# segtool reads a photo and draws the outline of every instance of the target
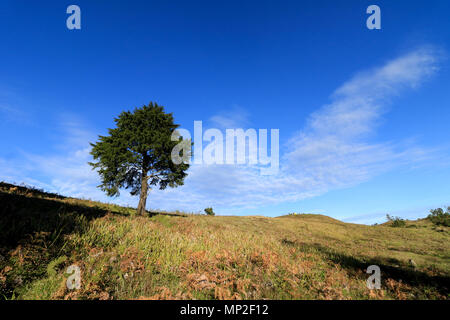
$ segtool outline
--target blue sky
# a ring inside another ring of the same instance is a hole
[[[192,130],[194,120],[202,120],[205,126],[214,127],[229,125],[246,128],[280,129],[280,174],[263,178],[247,167],[217,166],[194,166],[183,187],[162,192],[150,192],[149,208],[199,211],[210,205],[220,214],[245,214],[275,216],[293,212],[314,212],[357,223],[383,222],[387,212],[411,219],[427,215],[429,209],[449,204],[450,182],[450,89],[450,26],[448,1],[82,1],[5,1],[0,3],[1,70],[0,75],[0,180],[23,182],[63,194],[133,205],[137,201],[125,192],[117,199],[109,199],[95,187],[100,181],[85,163],[89,160],[89,144],[113,125],[113,118],[123,111],[154,101],[165,106],[183,128]],[[66,7],[72,4],[80,5],[82,15],[82,30],[66,29]],[[368,30],[366,9],[371,3],[381,7],[382,30]]]

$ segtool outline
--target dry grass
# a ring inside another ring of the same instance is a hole
[[[5,298],[28,299],[445,299],[449,298],[450,262],[449,230],[445,227],[436,228],[428,220],[408,221],[406,228],[392,228],[388,225],[368,226],[344,223],[325,216],[315,215],[298,215],[275,218],[257,217],[235,217],[168,214],[157,214],[151,217],[137,217],[132,215],[133,209],[45,194],[38,190],[22,189],[0,183],[0,255],[0,289]],[[64,271],[71,264],[77,264],[82,270],[82,289],[71,291],[66,288]],[[382,289],[372,291],[367,289],[365,268],[373,264],[379,265],[382,273]],[[411,266],[408,259],[413,259],[418,266]]]

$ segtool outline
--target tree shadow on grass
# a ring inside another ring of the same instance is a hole
[[[74,233],[84,233],[87,229],[91,220],[102,217],[108,214],[116,214],[123,215],[123,213],[96,206],[89,206],[75,201],[65,201],[65,197],[28,189],[4,189],[4,184],[0,184],[0,299],[12,297],[15,290],[35,280],[46,276],[48,263],[53,260],[63,255],[70,255],[73,250],[65,236]]]
[[[64,202],[57,200],[29,197],[21,195],[5,193],[0,191],[0,253],[7,251],[28,240],[30,236],[41,233],[50,234],[50,239],[52,242],[60,238],[65,234],[69,234],[76,231],[81,231],[87,225],[85,224],[93,219],[101,217],[112,212],[103,208],[86,206],[82,205]],[[113,212],[116,214],[122,214],[118,212]]]
[[[81,235],[87,231],[90,221],[110,214],[123,216],[131,214],[130,208],[123,208],[113,205],[105,205],[98,203],[69,198],[32,187],[21,185],[21,186],[0,182],[0,298],[11,298],[16,289],[33,281],[46,276],[48,264],[53,260],[64,255],[70,256],[79,252],[78,248],[74,248],[66,236],[77,233]],[[189,215],[176,212],[147,211],[148,217],[163,216],[186,217]]]
[[[188,214],[182,213],[173,213],[169,212],[151,211],[147,211],[147,212],[149,215],[149,217],[154,217],[160,215],[164,216],[181,217],[188,217]]]
[[[412,287],[416,293],[434,291],[446,297],[450,294],[450,277],[442,274],[432,275],[426,272],[420,270],[416,270],[412,267],[396,259],[385,257],[356,257],[338,252],[317,243],[313,244],[300,244],[306,250],[310,249],[315,250],[323,254],[334,263],[339,265],[353,275],[361,277],[361,270],[366,280],[369,275],[365,274],[367,267],[371,265],[375,265],[380,266],[382,283],[386,284],[386,280],[392,279]]]

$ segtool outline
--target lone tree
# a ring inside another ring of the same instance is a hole
[[[122,188],[131,189],[131,195],[141,194],[137,211],[137,215],[145,215],[145,210],[148,191],[152,185],[158,185],[161,190],[168,186],[175,187],[184,184],[184,179],[187,175],[186,171],[190,165],[183,161],[175,163],[171,160],[172,149],[181,142],[191,144],[189,140],[183,140],[175,130],[180,125],[174,124],[173,113],[164,113],[164,107],[150,101],[149,105],[137,108],[133,112],[127,111],[121,113],[118,118],[114,119],[117,127],[113,129],[108,129],[109,135],[105,136],[99,136],[99,141],[94,144],[91,143],[92,149],[91,154],[96,162],[89,162],[93,169],[97,169],[103,183],[99,187],[109,196],[119,196]],[[176,139],[172,142],[173,135]]]

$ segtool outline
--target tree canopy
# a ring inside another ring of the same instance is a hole
[[[161,189],[168,187],[176,187],[183,184],[189,164],[182,162],[177,164],[172,161],[171,154],[175,146],[183,140],[175,131],[180,125],[174,124],[173,113],[165,113],[164,108],[156,103],[151,102],[141,108],[136,108],[133,112],[125,111],[115,118],[116,128],[108,129],[108,136],[99,136],[99,140],[92,146],[91,154],[96,162],[88,163],[99,173],[102,183],[98,186],[109,196],[120,196],[120,189],[131,189],[130,194],[135,195],[140,194],[140,198],[137,213],[144,216],[148,189],[152,186],[157,186]],[[173,136],[177,137],[176,141],[171,140]]]

